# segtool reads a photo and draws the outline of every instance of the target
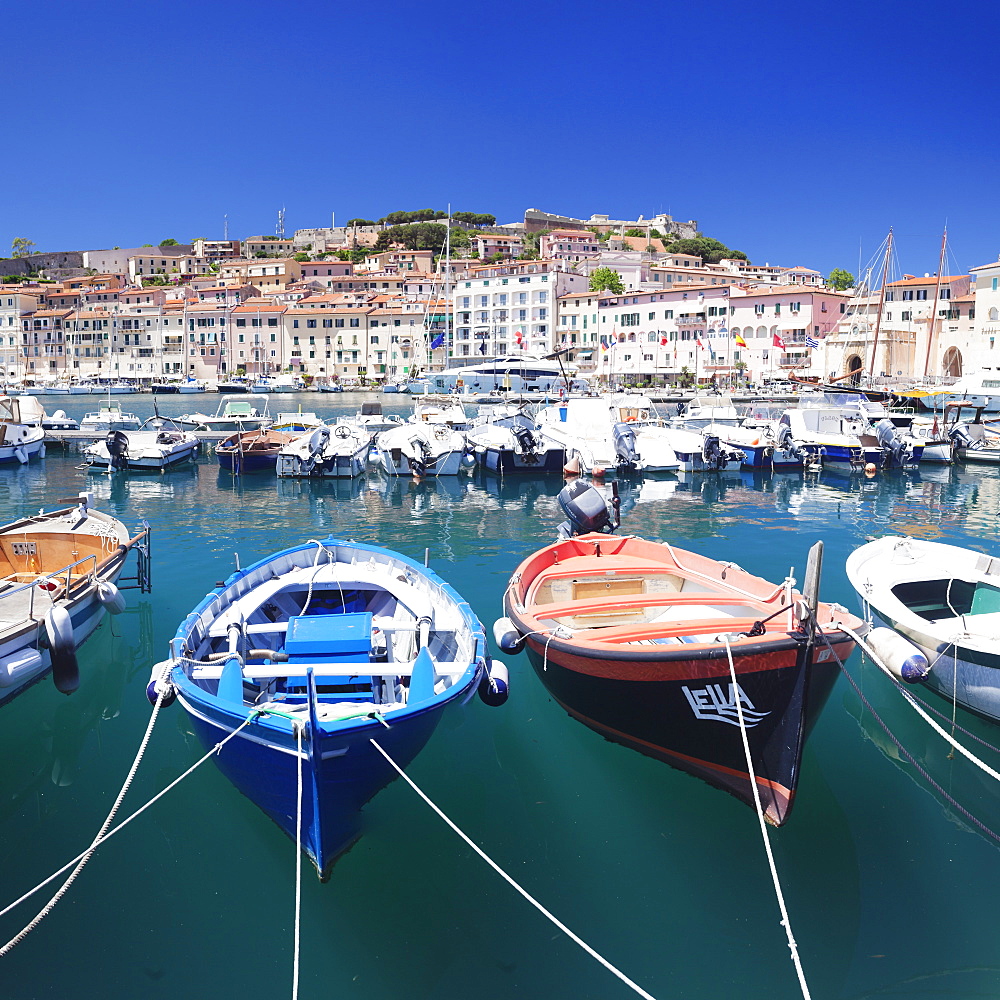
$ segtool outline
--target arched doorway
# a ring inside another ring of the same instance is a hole
[[[955,347],[951,347],[946,350],[942,360],[942,376],[960,377],[962,374],[962,358],[960,350]]]
[[[863,359],[857,355],[852,355],[847,358],[847,368],[850,375],[850,383],[855,386],[859,383],[861,374],[863,367]]]

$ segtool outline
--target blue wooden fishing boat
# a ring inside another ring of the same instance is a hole
[[[147,693],[151,701],[179,699],[206,749],[226,741],[215,758],[222,772],[294,840],[301,821],[301,845],[325,880],[335,859],[359,837],[362,805],[398,775],[372,741],[404,769],[425,745],[445,710],[465,703],[477,690],[488,705],[506,700],[506,669],[490,660],[483,628],[467,603],[431,570],[398,553],[371,545],[330,538],[291,547],[234,573],[206,597],[183,622],[170,644],[170,658],[154,667]]]

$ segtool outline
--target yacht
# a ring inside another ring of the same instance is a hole
[[[577,377],[575,366],[566,364],[561,368],[557,361],[527,356],[504,356],[427,375],[418,382],[419,391],[447,393],[485,393],[507,391],[516,393],[527,392],[557,393],[561,390],[576,392],[587,392],[591,389],[587,380]],[[408,390],[413,393],[415,386],[411,385]]]

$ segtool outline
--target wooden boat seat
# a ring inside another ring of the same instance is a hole
[[[727,617],[719,618],[664,622],[651,622],[614,626],[607,628],[578,630],[575,634],[576,639],[622,644],[646,640],[697,635],[711,636],[749,631],[758,619]],[[785,631],[784,627],[776,626],[773,621],[764,625],[773,635],[775,631]]]
[[[657,607],[709,605],[713,604],[736,605],[762,611],[766,606],[762,603],[758,610],[738,594],[702,591],[689,593],[662,593],[613,595],[606,597],[553,604],[539,605],[537,617],[553,619],[612,611]]]

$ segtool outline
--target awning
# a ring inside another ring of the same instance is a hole
[[[583,360],[590,360],[593,356],[593,351],[582,351],[577,354],[577,358]]]
[[[892,395],[905,398],[923,398],[931,396],[937,396],[949,393],[952,390],[944,389],[927,390],[921,389],[911,389],[900,391],[893,391]]]

